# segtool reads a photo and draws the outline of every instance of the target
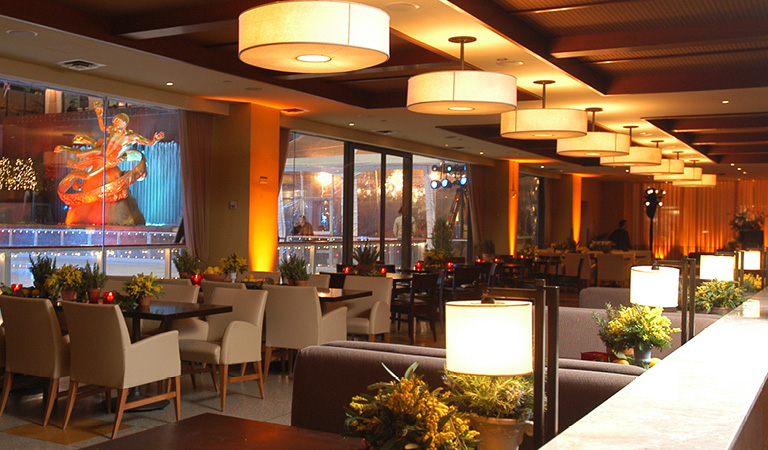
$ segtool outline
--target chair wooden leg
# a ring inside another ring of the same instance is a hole
[[[129,389],[118,389],[118,403],[116,413],[114,426],[113,431],[111,438],[115,439],[117,436],[122,418],[123,415]]]
[[[105,392],[106,401],[107,413],[111,415],[111,408],[112,402],[111,389],[107,389]]]
[[[268,375],[269,368],[271,361],[272,354],[273,348],[271,347],[266,347],[265,350],[265,356],[263,360],[264,362],[264,368],[263,377],[265,380]]]
[[[368,342],[375,342],[375,334],[368,334]]]
[[[181,420],[181,415],[180,382],[180,376],[177,376],[169,380],[168,387],[169,385],[169,392],[172,384],[175,392],[174,404],[176,415],[176,419],[177,421]]]
[[[228,378],[228,374],[229,366],[225,364],[219,365],[220,379],[220,383],[221,407],[222,413],[225,409],[226,398],[227,390]]]
[[[240,373],[240,377],[245,376],[246,369],[247,365],[247,363],[243,363],[242,365],[241,363]]]
[[[265,394],[263,381],[262,370],[262,363],[261,361],[257,361],[253,363],[255,371],[259,375],[258,379],[258,383],[260,392],[262,399],[265,399]]]
[[[2,400],[0,404],[0,415],[2,415],[6,405],[12,385],[13,373],[6,370],[3,386]]]
[[[219,391],[219,387],[217,386],[216,373],[216,367],[215,365],[211,365],[210,368],[210,373],[212,377],[214,388],[217,393]]]
[[[63,431],[67,428],[72,412],[76,398],[77,391],[78,385],[78,381],[70,380],[66,409],[64,420],[62,426]]]
[[[57,399],[57,396],[59,384],[59,378],[53,378],[49,380],[49,385],[48,398],[46,408],[43,424],[44,427],[47,426],[53,407]]]

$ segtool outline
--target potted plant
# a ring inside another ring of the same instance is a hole
[[[34,261],[31,256],[29,256],[30,266],[29,270],[33,278],[33,285],[38,291],[40,297],[45,298],[49,298],[49,293],[45,285],[46,280],[56,271],[56,258],[51,259],[50,257],[38,255]]]
[[[72,265],[64,265],[55,271],[45,282],[45,288],[50,295],[55,296],[60,295],[62,300],[71,301],[75,300],[82,295],[84,291],[83,272],[80,268]]]
[[[352,257],[355,262],[356,260],[356,271],[360,274],[374,270],[375,265],[378,261],[380,256],[380,252],[377,246],[371,245],[366,243],[361,246],[354,248],[352,252]]]
[[[132,309],[137,306],[149,306],[151,297],[162,295],[163,291],[162,281],[151,273],[147,275],[140,273],[133,276],[132,279],[124,283],[124,288],[126,295],[121,302],[122,305]]]
[[[762,277],[758,274],[749,273],[744,275],[743,283],[739,286],[748,294],[755,293],[762,289],[763,281]]]
[[[446,394],[440,388],[433,390],[422,380],[422,376],[414,374],[419,363],[413,363],[406,371],[402,379],[385,367],[395,381],[372,384],[369,389],[377,392],[375,396],[366,394],[354,396],[347,411],[345,425],[348,431],[343,435],[363,439],[364,448],[368,450],[379,449],[401,450],[408,449],[447,449],[464,450],[474,445],[477,432],[470,429],[468,420],[463,418],[457,408],[446,401]]]
[[[442,269],[445,265],[447,260],[453,256],[453,238],[447,220],[443,218],[437,218],[432,231],[431,248],[424,253],[424,262],[425,268],[433,270]]]
[[[606,352],[608,356],[608,361],[619,359],[626,361],[628,357],[633,356],[633,348],[624,346],[621,336],[617,334],[617,330],[609,327],[608,324],[617,317],[617,310],[613,308],[609,302],[605,304],[606,317],[603,317],[592,311],[592,315],[599,327],[598,335],[606,347]]]
[[[278,269],[281,273],[284,282],[291,285],[305,285],[309,279],[309,275],[307,268],[308,263],[301,257],[296,256],[295,254],[291,254],[287,260],[283,260],[278,266]]]
[[[762,231],[765,219],[764,212],[758,212],[752,209],[746,209],[735,213],[730,223],[731,228],[736,232],[738,242],[743,244],[746,241],[752,243],[759,243],[762,248],[763,235]]]
[[[619,309],[610,315],[610,319],[603,326],[606,334],[610,336],[616,348],[634,348],[634,364],[646,368],[650,367],[652,348],[668,348],[671,344],[671,332],[680,332],[680,328],[672,328],[670,319],[663,315],[663,308],[635,305],[629,307],[619,306]],[[607,313],[610,305],[606,304]]]
[[[183,251],[185,252],[180,252],[173,258],[173,262],[179,274],[180,278],[188,278],[197,271],[197,266],[200,261],[194,254],[188,251]]]
[[[92,268],[88,262],[83,270],[83,278],[84,286],[87,292],[88,300],[92,303],[100,303],[101,299],[101,291],[108,279],[108,276],[102,272],[95,263]]]
[[[709,313],[713,313],[723,315],[744,302],[744,292],[737,282],[733,281],[723,281],[714,280],[705,282],[696,288],[696,304],[699,309]]]
[[[480,247],[483,261],[489,262],[492,261],[495,255],[495,245],[493,240],[486,238],[481,242]]]
[[[232,282],[234,283],[236,280],[237,274],[246,272],[247,266],[247,262],[245,258],[239,257],[236,253],[232,253],[231,255],[220,260],[220,264],[223,272],[229,274]]]
[[[464,374],[445,371],[445,381],[451,393],[447,400],[455,402],[461,410],[470,411],[473,427],[479,431],[480,444],[482,448],[500,448],[514,450],[520,445],[525,434],[532,435],[533,427],[531,420],[533,413],[533,374],[514,376],[502,376],[496,377]]]

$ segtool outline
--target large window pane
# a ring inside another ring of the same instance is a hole
[[[403,158],[398,156],[386,155],[386,161],[385,194],[384,198],[385,202],[385,206],[384,210],[385,216],[385,232],[384,234],[386,238],[383,258],[385,264],[393,264],[397,267],[401,266],[402,257],[401,248],[401,243],[403,232]]]

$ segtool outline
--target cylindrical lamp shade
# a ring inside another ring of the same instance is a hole
[[[673,186],[684,187],[714,187],[716,184],[716,174],[702,174],[701,180],[697,181],[673,181]]]
[[[552,108],[554,109],[533,109],[512,111],[501,114],[500,136],[507,138],[526,140],[536,140],[584,137],[587,133],[587,112],[583,110]]]
[[[634,147],[630,147],[628,156],[616,156],[600,157],[600,164],[604,166],[623,166],[627,167],[638,166],[656,166],[661,164],[662,156],[661,150],[659,148],[651,147]]]
[[[407,109],[418,113],[448,115],[477,115],[498,114],[516,109],[517,99],[516,77],[503,73],[466,70],[459,71],[447,71],[431,72],[411,77],[408,81],[407,100]]]
[[[283,1],[252,8],[239,15],[239,59],[248,64],[272,70],[301,73],[330,73],[354,71],[383,63],[389,59],[389,15],[380,9],[362,4],[339,1]]]
[[[735,261],[735,257],[728,255],[701,255],[700,260],[700,266],[699,279],[706,280],[734,281]]]
[[[588,132],[586,136],[576,138],[557,140],[557,154],[562,156],[579,157],[625,156],[629,154],[630,139],[628,135],[610,132]]]
[[[759,250],[744,250],[743,253],[743,269],[746,270],[756,271],[761,269],[761,260],[762,252]]]
[[[508,376],[526,374],[532,372],[532,306],[530,302],[516,301],[498,301],[492,304],[478,301],[459,301],[446,303],[446,370],[458,373],[494,376]]]
[[[702,181],[702,167],[685,167],[683,174],[654,175],[654,181]]]
[[[683,174],[685,166],[683,160],[662,159],[660,164],[657,166],[634,166],[630,167],[630,173],[640,175],[651,175],[674,174]]]
[[[655,269],[651,266],[636,266],[631,268],[630,279],[630,303],[653,307],[677,307],[678,303],[679,269],[670,267],[658,267]]]

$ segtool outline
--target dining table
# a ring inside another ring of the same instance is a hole
[[[338,434],[211,413],[204,413],[172,423],[162,425],[112,440],[98,443],[84,448],[91,450],[131,450],[145,448],[199,450],[231,450],[254,449],[285,450],[310,449],[315,450],[355,450],[361,448],[362,443],[360,438],[345,438]]]
[[[341,288],[317,288],[318,296],[321,302],[335,302],[366,297],[373,295],[373,292],[369,290],[347,289]]]

